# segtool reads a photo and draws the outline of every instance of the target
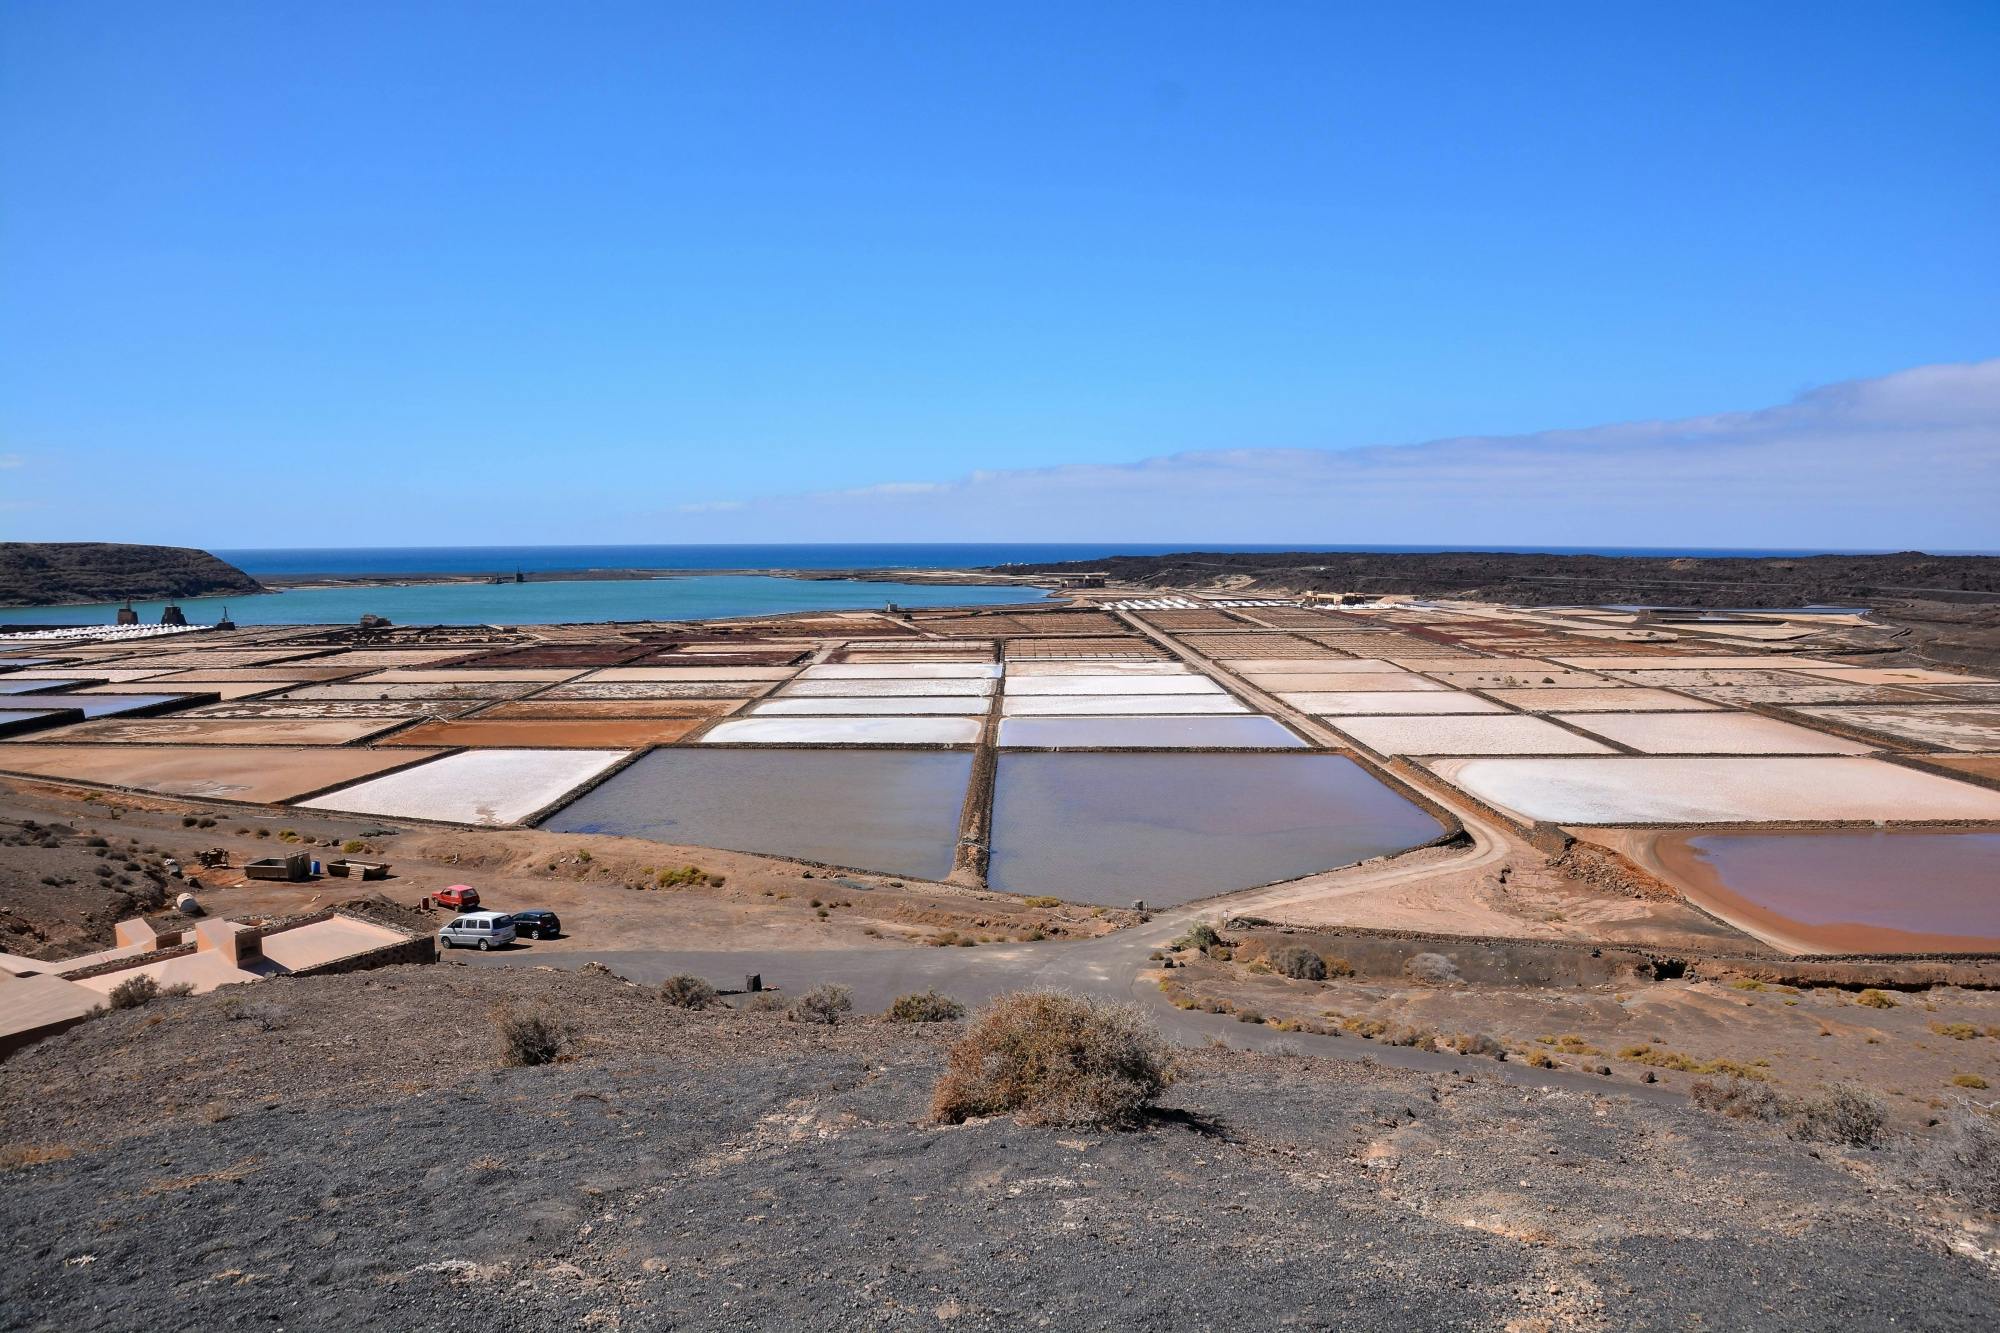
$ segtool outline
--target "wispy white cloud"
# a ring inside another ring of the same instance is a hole
[[[734,500],[722,500],[685,503],[677,506],[678,512],[685,514],[722,513],[739,511],[746,508],[746,502]]]
[[[1669,421],[1638,421],[1585,429],[1336,450],[1229,448],[1164,455],[1127,464],[979,470],[957,479],[891,483],[734,503],[730,534],[751,540],[784,532],[799,540],[850,540],[868,530],[907,540],[1077,540],[1596,545],[2000,548],[2000,359],[1970,364],[1937,365],[1816,388],[1778,407]]]
[[[26,456],[18,453],[0,454],[0,470],[20,468],[26,466],[27,461]]]
[[[949,482],[912,481],[880,483],[856,488],[816,493],[816,499],[862,499],[874,497],[914,496],[933,495],[951,491],[955,487]]]

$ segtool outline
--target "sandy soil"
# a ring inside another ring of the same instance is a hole
[[[400,724],[394,719],[317,719],[295,718],[236,719],[175,717],[165,718],[108,719],[80,724],[64,729],[59,738],[65,743],[309,746],[349,744],[375,736]]]
[[[307,749],[148,746],[88,747],[8,744],[0,748],[0,770],[132,788],[168,795],[266,803],[279,802],[426,758],[425,751],[378,751],[339,747]]]
[[[616,718],[549,720],[492,719],[482,716],[464,720],[427,722],[385,739],[382,744],[396,746],[634,748],[676,742],[703,723],[698,719],[620,719]]]
[[[1770,985],[1715,963],[1713,976],[1658,981],[1631,975],[1600,979],[1584,971],[1588,955],[1568,964],[1575,979],[1562,980],[1566,960],[1530,950],[1482,948],[1440,941],[1381,950],[1368,940],[1334,935],[1279,937],[1270,943],[1299,943],[1358,967],[1358,975],[1321,983],[1296,982],[1254,968],[1269,952],[1262,938],[1224,964],[1185,951],[1174,956],[1184,965],[1156,974],[1170,996],[1224,1001],[1270,1020],[1298,1019],[1336,1027],[1342,1018],[1374,1020],[1396,1030],[1486,1034],[1502,1043],[1513,1062],[1535,1057],[1622,1084],[1646,1080],[1681,1091],[1699,1079],[1727,1079],[1728,1073],[1672,1068],[1658,1058],[1683,1055],[1693,1066],[1721,1062],[1768,1086],[1810,1096],[1831,1082],[1851,1081],[1880,1091],[1899,1125],[1919,1130],[1964,1093],[1952,1079],[1972,1072],[2000,1086],[2000,992],[1946,987],[1890,996],[1890,1009],[1857,1004],[1858,989]],[[1513,986],[1453,980],[1437,985],[1419,984],[1381,962],[1417,948],[1444,958],[1458,970],[1547,975],[1545,983]]]

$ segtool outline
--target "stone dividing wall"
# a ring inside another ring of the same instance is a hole
[[[408,963],[435,963],[437,954],[435,936],[405,933],[407,939],[285,974],[296,976],[333,974]],[[191,940],[141,954],[110,960],[81,969],[64,970],[52,965],[51,972],[71,981],[127,970],[196,952],[198,945]],[[259,946],[265,936],[330,919],[340,913],[332,907],[307,914],[274,920],[245,931],[243,936]],[[355,918],[387,929],[403,931],[401,927],[355,912]]]
[[[291,976],[325,976],[407,964],[431,964],[437,961],[437,945],[434,935],[411,936],[399,943],[385,945],[290,973]]]

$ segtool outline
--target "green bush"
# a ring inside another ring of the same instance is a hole
[[[1206,922],[1196,922],[1173,946],[1177,948],[1192,949],[1204,952],[1223,944],[1224,940],[1212,925]]]

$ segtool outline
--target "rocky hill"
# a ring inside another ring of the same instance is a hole
[[[40,606],[254,594],[268,590],[244,572],[209,553],[192,548],[114,543],[0,543],[0,606]]]
[[[824,1028],[734,1009],[686,1012],[604,974],[441,965],[238,987],[108,1014],[12,1057],[0,1082],[0,1299],[10,1328],[722,1329],[1329,1328],[1546,1330],[1990,1328],[2000,1291],[1982,1235],[1893,1148],[1838,1150],[1657,1098],[1517,1087],[1473,1070],[1421,1074],[1354,1060],[1190,1049],[1158,1115],[1133,1133],[1028,1128],[1005,1118],[932,1126],[927,1102],[955,1024],[903,1025],[866,1017]],[[503,1067],[491,1013],[562,1014],[579,1038],[570,1057],[538,1068]]]
[[[1223,584],[1240,590],[1290,594],[1320,591],[1455,597],[1520,605],[1637,604],[1722,608],[1917,599],[1985,604],[2000,596],[2000,557],[1899,554],[1744,557],[1613,556],[1486,552],[1386,553],[1192,551],[1165,555],[1119,556],[1084,562],[1001,566],[1006,573],[1065,573],[1086,569],[1107,571],[1117,581],[1195,590]]]

